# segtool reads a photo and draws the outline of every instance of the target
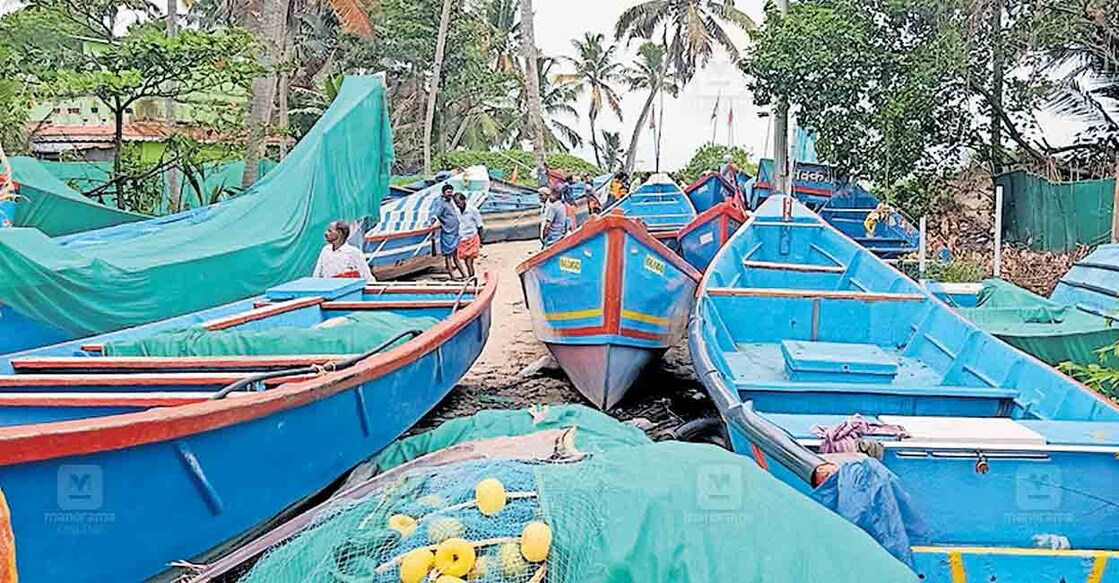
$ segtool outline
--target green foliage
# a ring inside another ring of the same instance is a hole
[[[933,261],[927,261],[924,279],[945,283],[972,283],[981,281],[988,276],[988,269],[986,265],[972,258],[961,257],[953,259],[947,262]],[[919,263],[915,257],[906,257],[904,261],[899,262],[899,269],[904,273],[915,279],[919,277]]]
[[[955,158],[943,149],[959,145],[972,125],[965,87],[969,52],[960,31],[950,25],[952,0],[812,0],[791,5],[787,16],[769,11],[766,27],[752,35],[755,41],[741,64],[758,103],[766,106],[784,98],[797,107],[798,123],[820,135],[817,147],[822,157],[858,176],[889,184],[920,169],[935,169],[941,160]]]
[[[1114,401],[1119,402],[1119,369],[1114,365],[1119,357],[1119,342],[1096,350],[1100,363],[1080,364],[1069,362],[1060,363],[1057,368],[1061,371]]]
[[[482,164],[493,170],[501,170],[506,177],[511,177],[516,168],[519,183],[535,185],[535,178],[533,170],[535,163],[532,153],[521,150],[504,150],[502,151],[452,151],[441,154],[436,160],[436,167],[455,169]],[[582,159],[566,153],[548,153],[547,158],[548,168],[569,172],[595,175],[604,173],[601,169]]]
[[[690,183],[699,178],[706,171],[718,171],[723,162],[723,158],[727,153],[731,154],[733,163],[741,170],[753,175],[757,174],[757,165],[749,160],[749,154],[746,150],[737,147],[729,148],[724,145],[708,143],[698,149],[684,169],[679,172],[679,178],[686,183]]]
[[[159,211],[163,196],[162,174],[152,171],[152,165],[144,162],[141,155],[141,147],[136,144],[125,144],[122,148],[119,164],[114,174],[113,183],[116,187],[118,208],[149,215],[155,215]]]
[[[924,216],[934,216],[950,210],[957,204],[950,194],[944,177],[928,172],[918,172],[877,189],[874,194],[895,208],[904,210],[907,215],[915,219]]]

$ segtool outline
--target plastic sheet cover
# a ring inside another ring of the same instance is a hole
[[[329,109],[282,163],[243,195],[212,210],[204,220],[178,222],[150,234],[79,248],[63,247],[36,229],[0,229],[0,300],[22,314],[84,336],[157,320],[249,297],[275,285],[309,274],[323,244],[322,234],[330,220],[377,219],[379,202],[387,192],[393,149],[382,76],[349,77]]]
[[[103,205],[82,195],[57,178],[37,159],[25,157],[12,157],[10,161],[15,182],[19,185],[18,193],[21,197],[15,206],[14,227],[31,227],[39,230],[49,237],[64,235],[86,230],[97,229],[147,219],[145,215],[125,211]]]

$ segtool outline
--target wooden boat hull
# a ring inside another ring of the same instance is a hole
[[[726,201],[713,206],[702,212],[697,218],[680,230],[677,235],[679,251],[686,261],[699,271],[704,271],[714,256],[745,221],[747,216],[734,202]]]
[[[0,485],[10,509],[16,549],[16,563],[22,581],[139,581],[165,570],[172,561],[187,560],[247,530],[320,489],[403,433],[446,395],[479,354],[488,336],[495,279],[476,295],[444,290],[437,300],[418,303],[419,313],[447,313],[450,303],[463,306],[417,338],[366,359],[354,367],[222,400],[208,400],[216,387],[196,387],[198,401],[184,404],[168,399],[161,408],[159,392],[129,407],[127,398],[95,396],[85,403],[71,404],[0,395],[0,414],[12,412],[22,398],[29,413],[49,411],[55,423],[0,427]],[[248,300],[189,316],[194,319],[228,318],[253,304]],[[99,337],[95,341],[183,326],[181,319]],[[75,354],[81,341],[43,351],[43,355]],[[319,307],[310,304],[279,316],[296,319]],[[403,304],[416,297],[398,293],[382,305]],[[351,304],[335,302],[338,309]],[[377,292],[366,297],[387,297]]]
[[[881,463],[895,474],[921,513],[934,546],[914,548],[914,568],[928,581],[961,581],[965,570],[1001,581],[1037,581],[1036,573],[1052,574],[1050,580],[1083,580],[1088,572],[1102,580],[1104,570],[1094,563],[1119,554],[1114,483],[1119,483],[1119,407],[1039,362],[975,328],[926,291],[788,197],[771,199],[736,233],[707,269],[689,328],[689,342],[695,369],[727,424],[733,448],[806,494],[841,463],[819,453],[821,438],[812,428],[834,426],[856,413],[870,421],[903,426],[906,435],[874,438],[883,449]],[[1035,547],[1049,544],[1050,537],[1069,541],[1077,551],[1043,552]]]
[[[621,399],[645,366],[670,346],[683,330],[699,274],[674,253],[648,234],[639,223],[617,215],[591,218],[584,226],[529,259],[518,267],[526,302],[532,315],[535,335],[548,347],[580,392],[599,408],[610,408]]]

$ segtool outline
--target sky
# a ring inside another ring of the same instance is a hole
[[[744,147],[755,158],[772,157],[771,119],[766,111],[754,105],[744,77],[724,51],[717,47],[711,62],[694,77],[677,98],[665,97],[664,104],[661,152],[661,168],[671,170],[685,166],[697,148],[708,142]],[[536,41],[542,54],[555,57],[574,56],[572,41],[581,37],[587,32],[601,32],[612,42],[614,24],[620,14],[639,0],[534,0]],[[629,92],[619,84],[623,117],[620,121],[609,111],[602,112],[598,119],[599,130],[621,131],[623,147],[627,146],[647,94],[643,91]],[[1054,145],[1068,144],[1077,125],[1042,113],[1038,116],[1049,142]],[[655,163],[653,133],[646,124],[639,141],[636,165],[637,169],[652,169]],[[736,0],[736,6],[760,24],[764,15],[764,0]],[[587,115],[588,99],[584,96],[576,106],[580,116],[578,120],[568,120],[586,139],[590,134]],[[627,65],[633,62],[640,39],[627,44],[621,41],[620,60]],[[572,152],[588,160],[595,160],[588,139],[586,145]],[[19,6],[19,0],[0,0],[0,14]],[[731,29],[733,38],[740,48],[745,46],[747,38],[744,32]],[[163,7],[166,0],[154,0],[154,4]],[[717,102],[719,107],[713,123],[712,118]]]
[[[745,78],[721,49],[717,49],[711,63],[698,73],[677,99],[665,96],[661,162],[662,169],[676,169],[685,166],[697,148],[713,139],[718,143],[744,147],[756,157],[766,156],[771,148],[768,117],[762,118],[745,86]],[[585,32],[601,32],[612,41],[614,24],[625,9],[635,4],[638,0],[535,0],[535,28],[537,45],[542,54],[550,56],[574,56],[572,41],[582,37]],[[598,127],[610,131],[621,131],[623,148],[627,145],[647,95],[644,91],[622,93],[623,121],[618,121],[611,112],[600,113]],[[639,142],[636,165],[637,169],[652,169],[655,161],[653,132],[646,125]],[[764,14],[764,0],[737,1],[737,6],[760,24]],[[590,133],[587,115],[588,101],[585,97],[577,107],[580,114],[579,126],[585,139]],[[641,40],[636,40],[625,47],[621,62],[631,64]],[[589,160],[594,160],[593,150],[588,145],[574,152]],[[740,31],[732,35],[740,47],[745,45],[746,35]],[[717,100],[720,107],[714,124],[711,119]],[[733,108],[733,123],[728,123],[729,113]]]

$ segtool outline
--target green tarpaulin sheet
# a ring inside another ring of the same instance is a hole
[[[323,244],[322,234],[330,220],[377,219],[379,202],[387,191],[392,154],[392,139],[382,76],[349,77],[329,109],[282,163],[244,194],[212,210],[204,220],[170,224],[156,232],[79,249],[64,248],[34,229],[0,229],[0,300],[24,315],[80,335],[94,334],[178,315],[252,296],[274,285],[308,275]]]
[[[1116,184],[1114,179],[1092,180],[1054,183],[1038,176],[1021,171],[998,175],[997,184],[1004,187],[1003,229],[1006,240],[1028,246],[1032,249],[1046,251],[1073,251],[1080,245],[1095,245],[1107,242],[1110,236]]]
[[[1081,364],[1088,364],[1100,362],[1096,351],[1119,340],[1119,326],[1112,325],[1110,320],[1067,306],[1059,304],[1002,280],[984,280],[976,308],[959,308],[960,314],[984,330],[991,333],[1010,344],[1052,365],[1068,361]]]
[[[339,321],[313,328],[280,327],[261,330],[209,330],[202,326],[161,333],[136,340],[106,342],[103,349],[105,356],[180,357],[293,355],[306,354],[341,355],[361,354],[405,331],[414,330],[424,331],[439,323],[437,319],[429,317],[413,317],[390,312],[356,313],[343,317]]]
[[[14,223],[14,227],[29,227],[37,229],[51,237],[107,227],[149,218],[143,215],[120,210],[101,204],[82,195],[57,178],[35,158],[13,157],[10,161],[13,177],[18,186],[18,193],[21,197],[17,202]]]

